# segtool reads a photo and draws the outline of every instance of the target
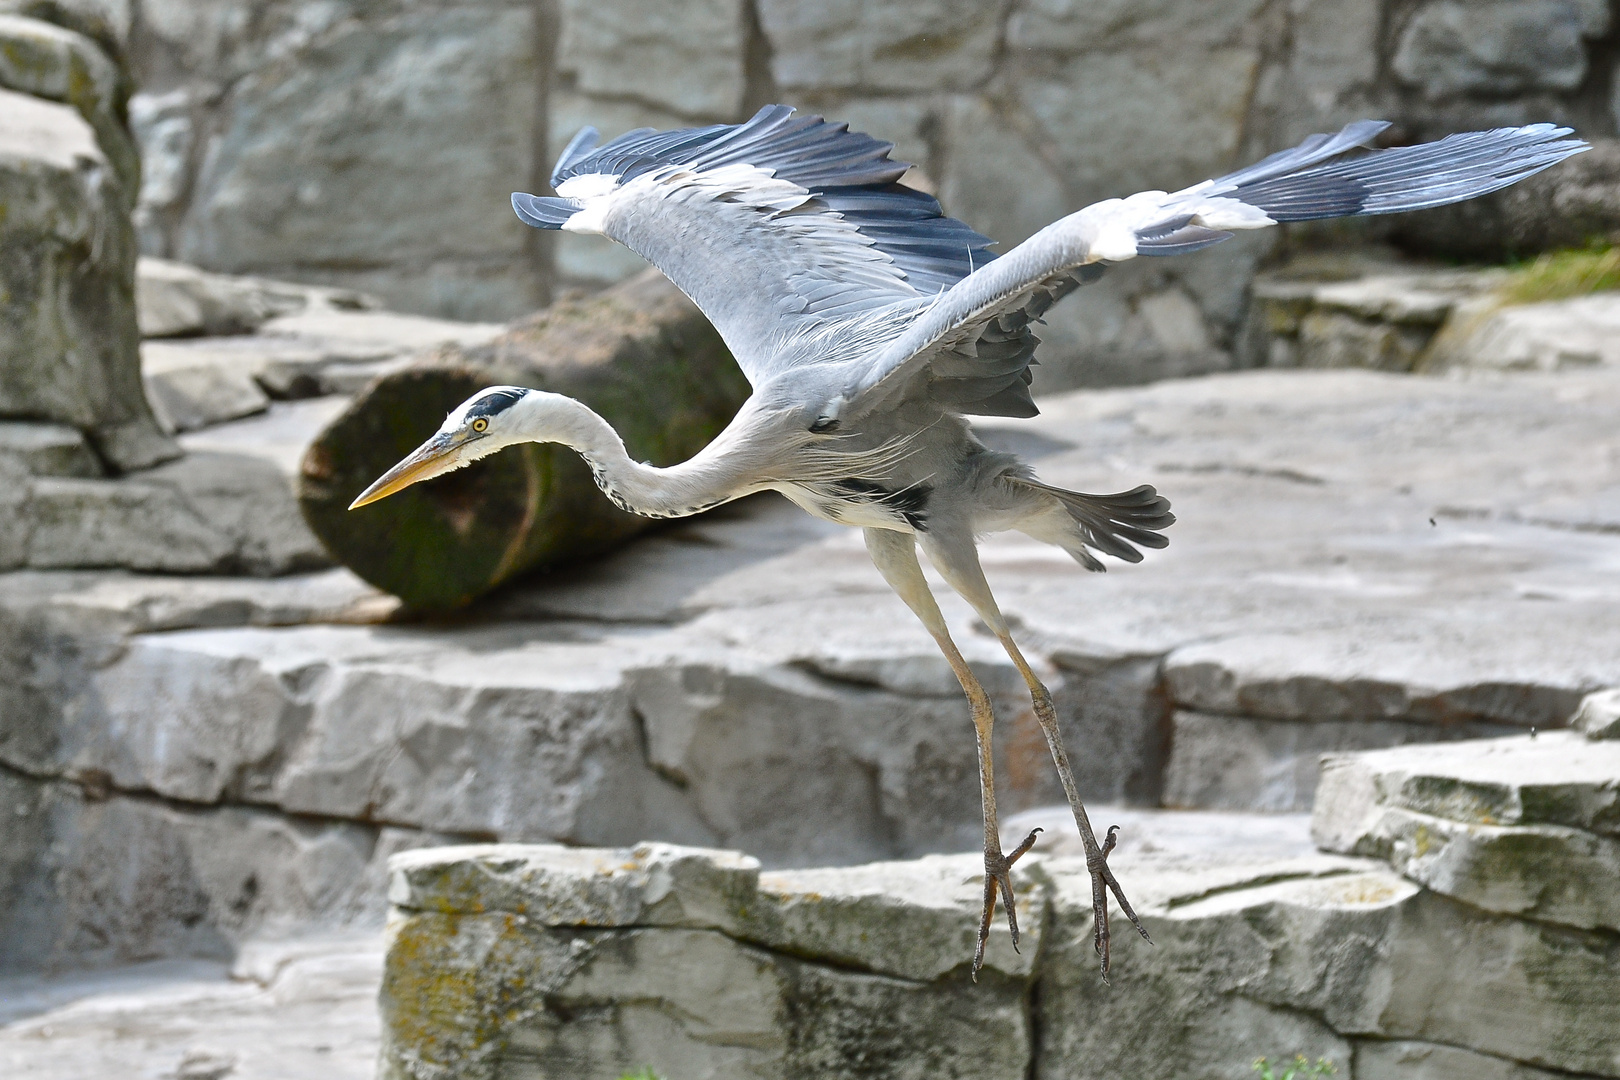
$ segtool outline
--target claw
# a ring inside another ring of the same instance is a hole
[[[1110,965],[1110,931],[1107,899],[1110,891],[1121,909],[1144,939],[1152,944],[1151,938],[1127,899],[1106,861],[1108,855],[1116,846],[1120,826],[1114,825],[1109,827],[1100,849],[1087,855],[1087,866],[1092,879],[1094,915],[1094,949],[1101,958],[1101,973],[1106,984]]]
[[[983,908],[972,968],[972,978],[975,983],[981,967],[993,917],[998,890],[1007,913],[1011,939],[1015,952],[1019,950],[1020,932],[1017,924],[1016,907],[1010,876],[1011,866],[1031,849],[1041,829],[1037,828],[1029,833],[1023,841],[1008,854],[986,850]]]

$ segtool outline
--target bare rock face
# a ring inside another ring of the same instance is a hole
[[[166,182],[149,190],[148,253],[181,259],[220,271],[288,277],[365,290],[400,308],[456,318],[509,318],[540,305],[547,277],[535,258],[535,238],[506,208],[510,191],[535,186],[542,154],[538,50],[551,42],[535,4],[513,0],[483,0],[475,4],[283,4],[262,19],[248,19],[244,9],[159,1],[143,7],[142,84],[154,94],[180,94],[166,108],[143,110]],[[211,135],[207,154],[196,153],[204,132]]]
[[[0,266],[0,414],[71,424],[85,432],[106,461],[119,470],[141,469],[177,455],[179,449],[158,430],[141,388],[133,295],[134,243],[121,182],[97,144],[92,129],[74,108],[0,89],[0,247],[7,254]]]
[[[1590,0],[1490,0],[1468,3],[1439,0],[1425,4],[1407,23],[1392,61],[1395,72],[1403,81],[1436,98],[1467,92],[1503,95],[1537,90],[1570,91],[1581,84],[1588,66],[1582,39],[1599,37],[1608,29],[1608,5]]]
[[[977,921],[978,866],[972,856],[870,866],[841,873],[793,872],[762,874],[753,859],[727,852],[645,844],[628,852],[512,846],[448,849],[395,861],[389,897],[397,912],[381,997],[385,1030],[380,1075],[391,1080],[514,1073],[537,1077],[619,1074],[650,1063],[670,1076],[869,1075],[874,1058],[911,1075],[1011,1078],[1026,1076],[1033,1032],[1022,1001],[1044,920],[1034,880],[1019,876],[1020,915],[1028,928],[1024,955],[1015,954],[1004,928],[998,928],[977,985],[965,977]]]
[[[1549,732],[1538,736],[1384,750],[1327,758],[1313,821],[1313,835],[1323,848],[1385,859],[1406,877],[1478,908],[1591,930],[1620,931],[1620,746],[1569,732]]]
[[[535,1078],[615,1075],[649,1065],[661,1075],[701,1075],[726,1080],[783,1075],[1073,1078],[1148,1075],[1188,1080],[1250,1076],[1254,1058],[1324,1057],[1357,1075],[1451,1077],[1620,1076],[1612,1039],[1620,965],[1613,936],[1501,916],[1432,892],[1371,861],[1328,855],[1227,861],[1148,854],[1115,859],[1156,944],[1114,939],[1111,980],[1100,978],[1092,945],[1090,880],[1080,859],[1023,862],[1014,873],[1025,952],[1017,954],[998,924],[977,983],[967,977],[981,865],[973,855],[825,870],[766,872],[738,853],[648,844],[627,850],[498,845],[406,853],[391,861],[390,922],[383,982],[381,1078],[400,1080],[508,1075]]]
[[[382,912],[387,858],[392,854],[446,837],[350,822],[307,824],[250,808],[179,808],[59,782],[39,782],[0,773],[0,807],[8,821],[0,857],[0,966],[21,971],[65,965],[91,967],[178,955],[228,957],[247,935],[285,933],[319,920],[329,929],[356,923],[374,925]]]

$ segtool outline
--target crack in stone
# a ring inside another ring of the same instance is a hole
[[[1303,871],[1286,871],[1260,875],[1240,881],[1219,886],[1198,893],[1172,897],[1164,903],[1165,910],[1170,911],[1218,896],[1247,891],[1285,882],[1307,880],[1324,880],[1364,872],[1368,868],[1342,867],[1321,872]]]

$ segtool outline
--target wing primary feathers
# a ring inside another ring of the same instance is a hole
[[[517,215],[524,223],[537,228],[557,229],[582,208],[577,201],[558,197],[540,197],[515,191],[511,196],[511,203]]]
[[[1258,179],[1240,173],[1214,183],[1211,194],[1228,195],[1263,210],[1275,221],[1299,221],[1338,216],[1375,215],[1422,209],[1468,199],[1504,188],[1588,148],[1583,141],[1565,138],[1572,131],[1548,123],[1447,136],[1437,142],[1375,151],[1295,171],[1277,172],[1274,168]]]
[[[560,178],[570,165],[590,153],[597,145],[601,135],[595,127],[586,126],[576,133],[560,154],[552,173],[551,180],[553,187],[561,182]]]

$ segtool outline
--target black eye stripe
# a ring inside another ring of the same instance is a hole
[[[467,412],[467,418],[495,416],[509,408],[523,396],[524,391],[514,390],[501,390],[488,393],[469,408]]]

